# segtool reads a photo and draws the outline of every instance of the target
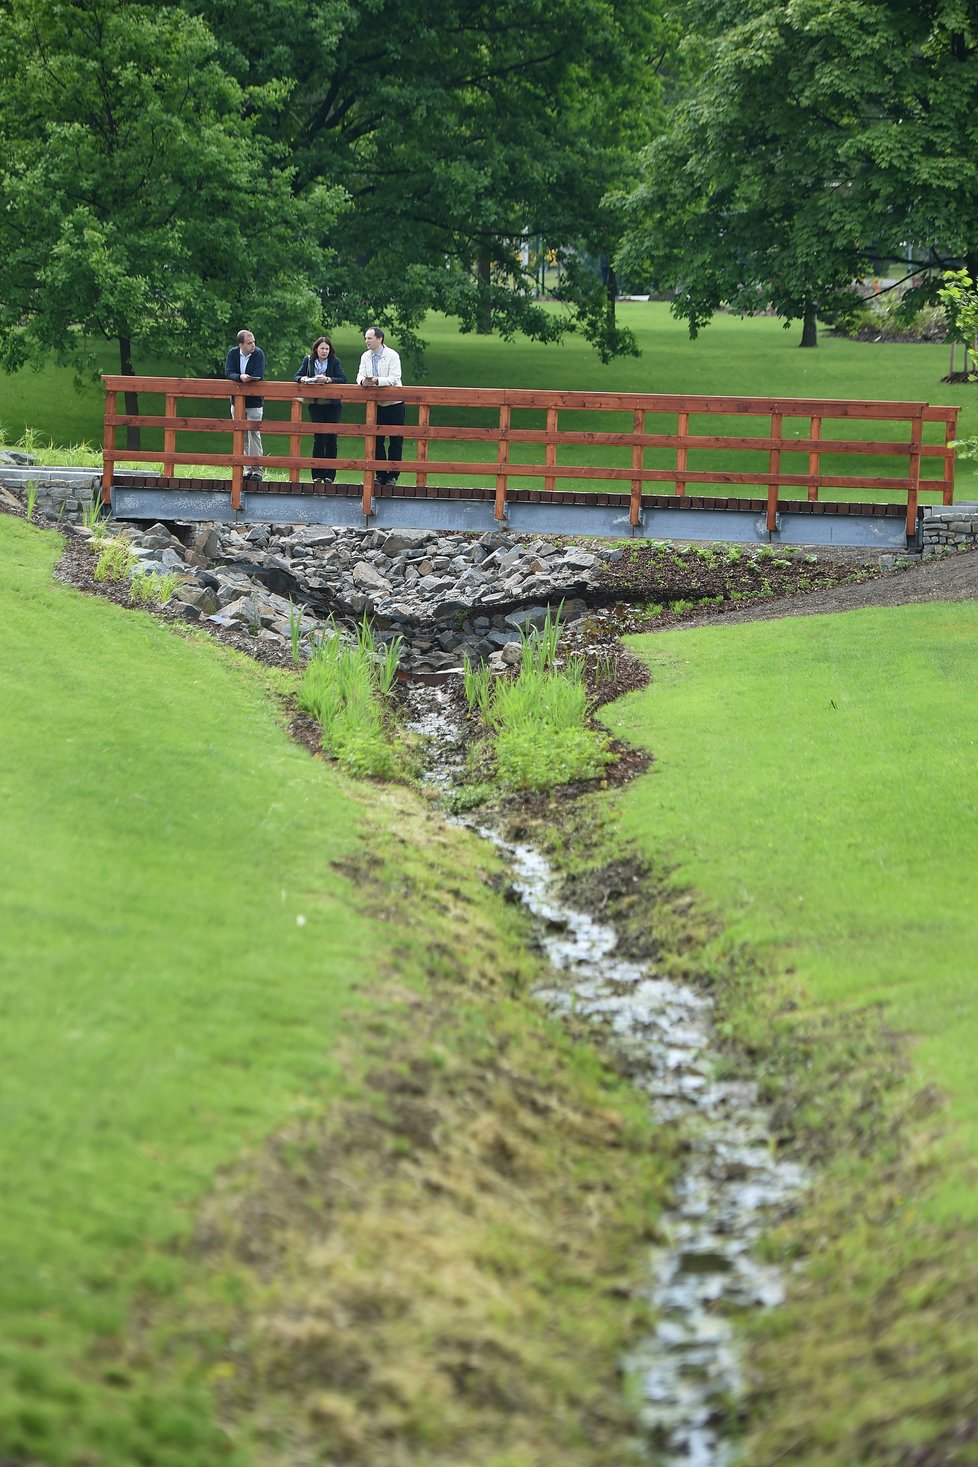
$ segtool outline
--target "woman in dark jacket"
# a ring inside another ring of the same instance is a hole
[[[335,354],[328,338],[320,336],[313,344],[310,352],[303,360],[294,378],[295,383],[312,384],[346,383],[346,377],[339,358]],[[317,396],[309,402],[310,419],[315,423],[337,423],[341,415],[341,401]],[[312,456],[316,460],[332,460],[336,458],[337,438],[335,433],[317,433],[314,437]],[[335,478],[335,470],[327,470],[314,467],[312,474],[313,482],[321,481],[332,482]]]

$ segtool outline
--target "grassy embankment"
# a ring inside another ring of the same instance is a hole
[[[662,303],[621,305],[621,320],[635,331],[644,355],[602,365],[590,348],[573,336],[557,347],[459,334],[453,322],[433,315],[425,324],[427,378],[430,385],[540,387],[556,389],[896,399],[961,404],[958,435],[978,434],[977,390],[968,384],[942,385],[949,360],[946,346],[927,344],[857,343],[824,335],[816,351],[799,350],[796,330],[786,331],[775,319],[720,317],[694,342]],[[70,370],[51,365],[38,374],[25,371],[0,382],[0,426],[12,443],[28,428],[61,446],[82,442],[97,446],[102,437],[102,393],[96,383],[76,393]],[[628,450],[562,449],[562,462],[627,465]],[[359,333],[351,328],[338,331],[335,342],[350,376],[354,375],[361,349]],[[480,459],[485,448],[472,444],[432,444],[432,458]],[[978,476],[976,464],[958,465],[958,498],[975,495]],[[477,426],[492,420],[475,411],[435,414],[433,421]],[[866,473],[902,473],[905,459],[861,458]],[[272,354],[272,370],[288,378],[305,349],[298,343],[293,353]],[[147,359],[138,365],[145,374],[180,375],[181,363]],[[543,450],[514,443],[512,462],[543,462]],[[767,432],[768,420],[727,420],[739,434]],[[823,436],[864,436],[859,425],[824,424]],[[702,469],[718,461],[706,451],[691,451],[688,466]],[[543,426],[543,413],[515,414],[513,426]],[[651,450],[646,462],[665,469],[675,463],[665,450]],[[599,424],[607,430],[631,426],[623,415],[610,415]],[[649,431],[672,431],[676,419],[649,418]],[[807,455],[783,460],[786,471],[806,472]],[[99,352],[103,371],[118,370],[108,345]],[[745,455],[744,466],[766,468],[766,454]],[[807,434],[806,421],[785,422],[792,437]],[[211,413],[221,408],[187,401],[185,411]],[[901,430],[878,425],[872,435],[900,438]],[[269,416],[287,417],[284,404],[267,407]],[[937,476],[939,461],[926,460],[923,473]],[[928,429],[928,441],[943,441],[937,424]],[[146,447],[161,447],[161,437],[146,433]],[[206,447],[189,436],[180,447]],[[564,414],[561,423],[572,427],[574,415]],[[348,408],[345,417],[354,422],[357,410]],[[580,487],[579,481],[566,480],[562,487]],[[593,417],[577,426],[595,428]],[[693,425],[706,433],[705,419]]]
[[[578,1467],[631,1461],[615,1360],[636,1319],[622,1289],[643,1267],[668,1164],[637,1099],[520,997],[534,969],[512,910],[484,886],[496,859],[476,841],[440,826],[406,790],[355,787],[288,739],[278,695],[291,677],[262,670],[209,641],[51,583],[59,538],[0,517],[0,738],[0,921],[3,1273],[0,1282],[0,1457],[54,1467],[195,1467],[325,1461],[513,1467],[556,1457]]]
[[[800,1254],[806,1266],[791,1276],[789,1306],[750,1325],[756,1400],[743,1461],[810,1467],[972,1463],[978,1460],[978,1176],[978,908],[973,897],[978,858],[978,800],[974,783],[978,697],[974,675],[978,604],[930,605],[666,633],[631,643],[651,668],[653,683],[604,712],[614,734],[654,751],[655,767],[608,807],[603,797],[591,817],[634,845],[673,890],[690,887],[707,915],[698,952],[673,957],[680,971],[692,964],[716,984],[728,1034],[779,1110],[781,1130],[823,1161],[809,1202],[770,1244],[788,1267]]]

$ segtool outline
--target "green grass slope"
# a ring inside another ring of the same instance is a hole
[[[517,915],[485,885],[498,859],[473,837],[444,828],[408,790],[353,786],[287,737],[273,676],[209,640],[52,583],[61,538],[0,516],[0,1177],[0,1317],[0,1460],[49,1467],[188,1467],[335,1461],[427,1467],[502,1467],[557,1451],[568,1467],[622,1467],[633,1458],[616,1364],[642,1310],[622,1297],[623,1281],[640,1279],[669,1164],[638,1097],[520,996],[535,972]]]
[[[974,1186],[978,1157],[978,908],[972,894],[978,862],[978,799],[973,775],[978,738],[978,688],[974,678],[978,604],[912,606],[679,631],[631,642],[652,672],[652,683],[606,711],[613,733],[654,751],[655,763],[620,799],[621,831],[677,884],[697,889],[723,926],[706,948],[706,968],[715,974],[724,1027],[778,1108],[782,1129],[812,1147],[820,1162],[808,1202],[771,1243],[790,1272],[789,1305],[752,1325],[754,1404],[744,1462],[790,1461],[800,1467],[973,1463],[978,1441],[978,1192]]]

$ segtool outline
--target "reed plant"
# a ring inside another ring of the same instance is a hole
[[[36,481],[32,480],[28,480],[25,489],[25,513],[27,522],[32,524],[34,517],[38,492],[38,485]]]
[[[129,578],[138,563],[137,558],[126,541],[116,538],[109,538],[102,541],[99,546],[94,574],[96,582],[119,581]]]
[[[162,606],[169,602],[183,578],[174,570],[160,574],[149,572],[133,576],[130,586],[130,600],[135,604]]]
[[[390,777],[397,771],[397,757],[385,725],[385,702],[395,681],[401,654],[401,638],[396,638],[381,651],[369,622],[365,617],[352,641],[332,625],[312,646],[311,655],[300,685],[298,699],[300,707],[314,717],[321,727],[323,750],[351,774],[379,778]]]
[[[543,627],[523,634],[519,671],[515,677],[493,679],[487,669],[476,671],[466,666],[466,698],[470,709],[479,708],[490,732],[498,780],[507,787],[543,789],[574,780],[598,777],[611,758],[606,739],[589,725],[589,705],[584,679],[584,662],[579,658],[571,658],[561,667],[556,664],[561,619],[559,612],[552,618],[549,611]]]
[[[290,598],[289,607],[289,635],[291,659],[294,665],[298,665],[300,657],[302,633],[301,628],[302,615],[301,611]]]
[[[83,505],[81,513],[83,527],[91,531],[96,538],[100,538],[104,535],[106,522],[102,512],[101,489],[95,489],[92,494],[87,504]]]
[[[470,712],[478,711],[488,720],[493,682],[493,674],[486,663],[474,668],[466,655],[463,666],[464,689],[467,706]]]

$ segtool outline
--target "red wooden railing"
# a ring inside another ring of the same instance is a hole
[[[502,520],[510,481],[542,481],[541,499],[555,492],[556,479],[629,485],[630,524],[638,525],[644,490],[665,483],[682,499],[693,485],[764,486],[768,528],[774,531],[784,489],[797,489],[814,502],[822,489],[868,490],[906,495],[907,535],[914,533],[920,488],[940,493],[944,504],[953,503],[956,408],[918,402],[782,399],[662,394],[414,387],[375,389],[335,384],[320,389],[272,380],[260,384],[265,400],[290,403],[288,421],[265,418],[260,425],[263,439],[287,438],[287,453],[266,453],[261,461],[243,454],[244,434],[252,426],[244,417],[245,390],[225,380],[106,376],[103,497],[108,502],[116,462],[160,461],[160,452],[116,447],[116,429],[129,426],[163,429],[163,476],[172,477],[177,464],[231,467],[231,507],[240,510],[244,468],[257,465],[285,470],[297,493],[300,472],[318,463],[301,452],[301,439],[312,435],[317,425],[304,420],[304,407],[318,395],[365,406],[364,421],[329,424],[340,440],[360,439],[364,453],[337,457],[330,467],[363,473],[363,512],[372,514],[376,472],[412,473],[420,489],[426,489],[430,473],[495,480],[496,518]],[[417,445],[415,461],[383,462],[366,455],[377,428],[377,404],[397,400],[417,409],[417,426],[407,423],[396,432]],[[826,456],[887,456],[906,461],[904,472],[883,476],[823,472],[822,458]],[[898,439],[825,437],[823,428],[834,421],[906,425]],[[631,466],[559,462],[559,448],[631,449]],[[688,466],[691,449],[767,456],[758,466],[693,469]],[[692,417],[768,419],[767,433],[691,432]],[[430,459],[429,444],[442,442],[494,444],[495,458],[484,461]],[[629,413],[632,427],[625,431],[560,426],[561,413]],[[490,409],[497,413],[496,426],[472,427],[432,422],[433,410]],[[185,432],[232,435],[231,451],[178,451],[177,435]],[[119,392],[163,395],[163,413],[118,413]],[[233,401],[233,416],[195,417],[179,411],[180,400]],[[514,444],[543,445],[544,464],[513,462],[509,449]],[[544,427],[513,427],[514,410],[545,413]],[[676,431],[647,432],[649,415],[675,416]],[[943,459],[942,477],[921,480],[921,459]],[[785,472],[781,459],[791,454],[807,454],[805,472]],[[943,442],[924,443],[927,423],[944,423]],[[647,463],[651,450],[665,450],[672,460],[665,468]],[[784,435],[790,419],[802,424],[801,436]]]

